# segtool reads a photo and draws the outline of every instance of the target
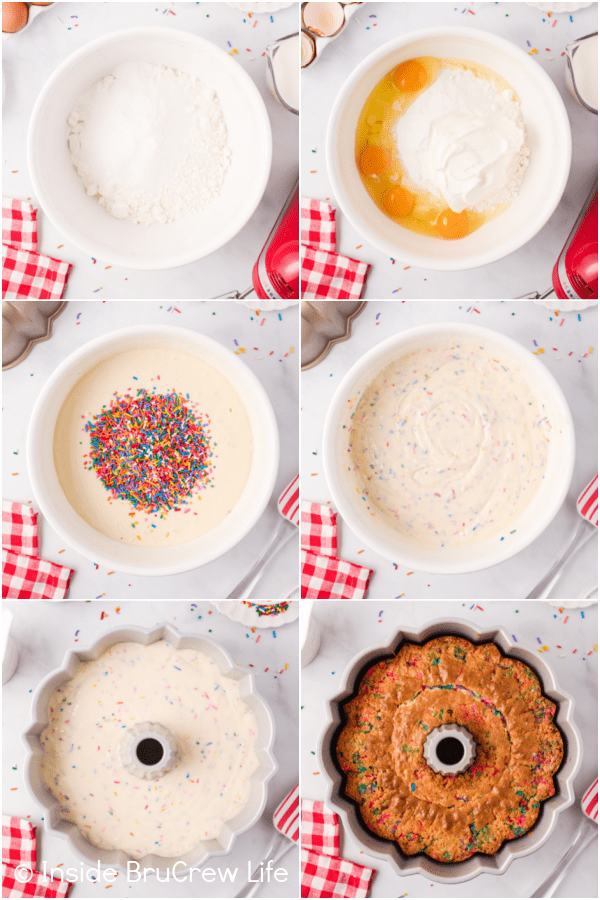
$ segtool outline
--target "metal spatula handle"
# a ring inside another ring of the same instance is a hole
[[[270,860],[274,863],[281,859],[285,853],[294,846],[293,842],[288,839],[283,833],[276,832],[269,846],[263,859],[255,869],[251,876],[251,880],[235,896],[236,898],[245,898],[253,896],[257,888],[262,882],[255,880],[260,871],[262,865]]]
[[[569,866],[598,834],[598,827],[588,819],[584,819],[581,823],[575,835],[572,845],[565,855],[562,857],[556,867],[540,886],[536,892],[531,895],[534,898],[549,897],[553,896],[554,891],[562,880]]]
[[[246,599],[266,566],[283,545],[289,541],[293,536],[298,534],[298,529],[290,523],[283,519],[280,519],[271,541],[261,556],[252,568],[247,574],[236,586],[231,592],[226,599]]]
[[[218,296],[212,299],[243,299],[247,297],[254,291],[254,287],[252,286],[241,292],[237,290],[233,290]]]
[[[597,532],[594,526],[588,526],[584,520],[580,520],[570,542],[554,565],[550,570],[524,599],[541,599],[546,598],[549,592],[567,564],[575,553]]]

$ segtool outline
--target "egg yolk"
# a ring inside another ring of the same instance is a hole
[[[408,215],[412,210],[415,203],[415,196],[403,187],[395,187],[385,193],[382,198],[382,202],[385,209],[391,216],[402,217]]]
[[[364,175],[369,176],[378,176],[384,173],[387,169],[389,165],[389,160],[388,155],[383,148],[376,146],[368,146],[360,153],[360,167]]]
[[[420,63],[415,60],[409,60],[397,66],[393,73],[393,80],[396,87],[399,91],[406,92],[416,92],[421,90],[426,84],[428,77],[425,67]]]
[[[440,213],[436,221],[436,229],[444,238],[451,239],[458,239],[466,236],[469,230],[469,222],[467,212],[463,210],[461,213],[457,213],[448,208]]]

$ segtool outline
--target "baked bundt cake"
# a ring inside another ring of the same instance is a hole
[[[346,776],[345,793],[359,804],[359,812],[368,827],[378,835],[397,842],[404,853],[410,856],[422,851],[435,860],[451,862],[465,860],[477,852],[494,854],[504,841],[519,837],[532,828],[539,814],[541,802],[554,794],[553,774],[559,769],[563,754],[562,736],[554,723],[555,704],[542,695],[539,680],[532,670],[519,660],[503,656],[493,643],[475,645],[465,639],[447,635],[432,639],[423,646],[405,643],[395,657],[375,664],[362,679],[357,695],[344,705],[347,721],[337,741],[337,759]],[[469,731],[478,746],[475,760],[463,774],[451,775],[433,772],[423,755],[423,745],[431,730],[445,723],[456,723]]]

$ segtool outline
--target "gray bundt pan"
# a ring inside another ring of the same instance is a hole
[[[141,869],[152,868],[162,871],[170,870],[179,861],[184,862],[175,869],[181,875],[188,869],[204,864],[209,857],[225,855],[230,852],[236,835],[252,827],[262,815],[267,801],[267,784],[278,768],[271,751],[274,740],[274,721],[270,709],[254,691],[254,680],[252,674],[234,664],[228,654],[217,644],[197,635],[180,633],[167,623],[153,627],[126,626],[107,632],[90,647],[67,651],[61,668],[53,671],[38,685],[32,700],[32,723],[22,736],[27,752],[25,763],[25,782],[30,793],[45,809],[44,826],[48,833],[64,838],[79,857],[89,864],[125,869],[131,857],[123,851],[100,849],[87,840],[76,825],[61,818],[58,801],[48,791],[42,778],[42,762],[44,750],[39,737],[48,723],[48,709],[51,696],[58,687],[73,677],[80,661],[96,659],[113,644],[128,641],[148,645],[164,638],[177,649],[189,648],[204,652],[217,666],[221,674],[238,681],[240,690],[240,696],[255,714],[258,728],[255,750],[260,765],[251,777],[250,794],[247,804],[235,817],[224,824],[217,839],[199,842],[190,852],[179,857],[165,857],[150,853],[138,860]]]
[[[574,721],[574,699],[560,688],[553,673],[541,655],[514,644],[503,627],[492,628],[479,632],[468,621],[457,619],[452,621],[436,620],[427,624],[419,631],[405,629],[395,634],[389,643],[361,651],[349,664],[343,676],[341,691],[326,703],[327,722],[319,741],[320,767],[328,782],[326,802],[340,815],[344,826],[368,854],[391,864],[398,875],[420,874],[437,882],[461,883],[482,874],[504,874],[513,859],[531,854],[545,843],[556,825],[560,812],[574,803],[573,783],[582,760],[582,739]],[[519,659],[534,670],[540,679],[544,695],[556,702],[555,724],[561,729],[565,750],[561,767],[554,777],[556,792],[554,797],[544,801],[536,824],[526,835],[504,843],[493,857],[478,853],[466,860],[455,863],[438,862],[421,853],[409,857],[401,851],[397,843],[379,837],[369,829],[358,813],[356,804],[345,795],[342,790],[343,774],[337,763],[335,745],[339,728],[344,720],[342,707],[355,693],[362,678],[368,669],[378,661],[394,655],[404,641],[422,643],[442,634],[455,634],[476,643],[494,642],[504,655]]]

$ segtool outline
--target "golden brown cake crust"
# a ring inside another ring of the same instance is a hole
[[[359,812],[369,828],[380,836],[397,842],[406,855],[422,852],[437,860],[452,862],[467,859],[477,851],[493,855],[503,842],[525,834],[538,818],[541,802],[554,794],[553,776],[563,757],[563,740],[553,720],[556,706],[542,695],[539,680],[530,668],[518,660],[503,656],[493,643],[476,646],[466,639],[441,635],[422,646],[405,643],[395,658],[376,663],[363,678],[356,696],[344,706],[348,720],[339,737],[336,748],[338,761],[346,776],[346,794],[360,804]],[[434,774],[423,757],[423,743],[432,729],[451,721],[468,729],[478,745],[474,763],[461,775]]]

